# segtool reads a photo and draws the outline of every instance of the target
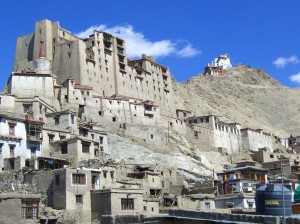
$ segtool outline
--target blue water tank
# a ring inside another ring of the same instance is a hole
[[[265,185],[257,185],[256,188],[255,205],[256,203],[256,214],[258,215],[262,215],[283,216],[284,214],[284,207],[285,209],[285,215],[289,217],[292,213],[292,192],[291,187],[290,185],[272,184],[267,184]],[[284,199],[283,197],[284,194]]]

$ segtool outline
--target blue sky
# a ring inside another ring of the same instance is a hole
[[[34,31],[35,21],[46,19],[59,22],[62,27],[74,33],[84,35],[90,27],[103,29],[128,38],[128,52],[133,58],[143,53],[153,54],[158,62],[170,68],[171,72],[177,81],[184,81],[193,76],[203,72],[205,66],[220,54],[229,53],[233,65],[241,63],[257,68],[263,67],[266,72],[274,77],[284,85],[292,87],[300,87],[300,0],[242,0],[178,0],[168,1],[158,0],[144,1],[140,0],[116,1],[110,0],[80,1],[76,0],[70,1],[56,0],[46,1],[18,1],[1,1],[0,16],[1,22],[0,49],[0,80],[1,88],[5,84],[12,70],[17,36],[23,35]]]

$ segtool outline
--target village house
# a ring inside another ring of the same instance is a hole
[[[0,194],[0,213],[1,221],[5,223],[10,223],[31,224],[36,224],[40,223],[39,204],[41,199],[41,195],[28,194],[8,193],[6,194]]]
[[[26,165],[26,159],[32,158],[39,157],[43,155],[41,141],[42,143],[42,137],[41,133],[43,122],[26,120],[22,115],[4,112],[1,112],[0,117],[0,166],[1,170],[11,170],[19,170]]]
[[[267,169],[256,167],[254,161],[241,161],[236,164],[236,168],[230,169],[217,174],[218,180],[214,182],[217,186],[217,195],[215,201],[216,208],[225,208],[231,206],[242,208],[255,208],[254,195],[255,197],[256,184],[263,184],[268,183],[267,175],[268,171]]]
[[[206,210],[215,209],[215,195],[213,194],[192,194],[188,195],[182,195],[178,196],[178,207],[179,209],[190,210]]]

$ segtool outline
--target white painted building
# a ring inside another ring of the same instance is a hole
[[[20,169],[25,166],[25,160],[29,158],[37,157],[42,155],[42,150],[40,138],[42,136],[36,136],[37,132],[36,127],[36,123],[30,123],[11,114],[7,114],[1,113],[0,116],[0,169]],[[39,128],[41,126],[38,124]]]
[[[244,151],[258,151],[258,149],[262,148],[266,148],[270,149],[271,152],[273,152],[275,148],[275,140],[274,135],[267,133],[262,131],[262,129],[258,129],[244,128],[245,129],[241,129],[242,147]]]
[[[199,145],[199,147],[208,149],[209,150],[212,148],[222,148],[226,149],[225,151],[229,154],[238,154],[241,150],[241,139],[240,130],[241,126],[237,123],[226,123],[219,120],[217,116],[211,115],[207,116],[203,116],[187,118],[186,121],[191,129],[187,131],[187,138],[189,139],[194,143]]]
[[[229,54],[225,54],[221,55],[213,60],[208,66],[215,67],[223,67],[223,69],[224,69],[232,67],[230,60],[230,58]]]

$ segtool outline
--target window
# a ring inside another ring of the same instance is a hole
[[[104,137],[100,136],[99,138],[100,140],[100,144],[103,144]]]
[[[55,174],[55,185],[60,185],[60,174]]]
[[[82,142],[82,152],[85,153],[89,153],[90,143],[86,142]]]
[[[66,143],[62,143],[61,146],[61,154],[67,154],[68,152],[68,144]]]
[[[107,171],[103,171],[103,177],[106,178],[107,178]]]
[[[79,129],[79,134],[85,137],[89,136],[88,135],[88,129],[82,128]]]
[[[9,128],[9,135],[14,136],[15,134],[15,127],[16,123],[12,122],[8,122]]]
[[[83,204],[83,196],[81,195],[76,195],[76,204]]]
[[[210,209],[210,203],[209,202],[205,202],[205,209]]]
[[[134,210],[134,199],[124,198],[122,198],[121,201],[121,209],[124,210]]]
[[[31,150],[31,158],[35,158],[36,156],[36,149],[37,151],[36,147],[33,147],[29,150]]]
[[[85,185],[86,183],[86,178],[85,174],[81,174],[75,173],[73,174],[72,175],[72,183],[75,185]]]
[[[28,104],[23,104],[24,113],[32,113],[33,112],[32,109],[32,103]]]
[[[94,155],[95,157],[99,157],[99,150],[96,148],[94,148]]]
[[[34,219],[34,220],[38,219],[38,211],[39,199],[22,199],[21,204],[21,215],[22,219]]]
[[[74,124],[74,115],[71,115],[71,123]]]
[[[52,142],[54,139],[54,135],[52,134],[48,134],[49,142]]]
[[[42,127],[43,126],[32,123],[28,123],[27,122],[26,127],[27,136],[30,137],[37,139],[40,139],[42,135]]]
[[[15,145],[9,145],[10,151],[10,156],[11,158],[15,156],[14,153]]]
[[[113,117],[112,120],[114,122],[116,122],[117,118],[115,117]]]
[[[4,143],[0,143],[0,155],[2,155],[2,148]]]
[[[59,123],[60,116],[59,118],[59,116],[55,116],[54,118],[55,122],[55,125],[58,125]]]
[[[151,139],[153,139],[153,134],[151,134]]]

